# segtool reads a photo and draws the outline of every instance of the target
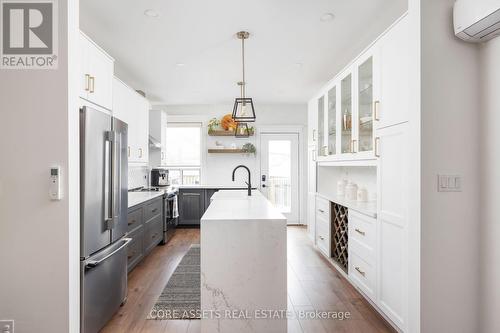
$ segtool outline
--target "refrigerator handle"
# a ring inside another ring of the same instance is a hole
[[[112,216],[110,213],[110,205],[112,198],[112,174],[111,169],[112,171],[111,160],[112,150],[111,146],[112,142],[112,133],[107,131],[105,140],[104,174],[104,221],[106,224],[106,228],[109,229],[109,225],[112,220]]]
[[[132,238],[122,238],[123,244],[121,245],[116,249],[102,258],[98,260],[96,260],[88,261],[85,266],[85,267],[89,268],[93,268],[97,266],[118,252],[122,249],[131,241],[132,241]]]
[[[122,145],[121,134],[117,132],[114,132],[115,138],[115,150],[113,155],[114,159],[113,164],[114,165],[113,170],[113,187],[114,191],[113,202],[113,214],[114,226],[119,222],[121,205],[122,198],[121,195],[121,186],[122,186],[121,182],[122,174],[121,176]]]

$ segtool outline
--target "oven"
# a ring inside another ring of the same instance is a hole
[[[163,229],[164,233],[163,238],[163,244],[166,244],[170,240],[174,233],[178,223],[178,209],[177,205],[178,205],[177,201],[178,189],[168,190],[164,197],[164,220]]]

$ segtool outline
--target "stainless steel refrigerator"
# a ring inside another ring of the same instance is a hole
[[[128,187],[127,124],[118,119],[88,107],[80,109],[80,159],[81,191],[80,195],[81,207],[80,227],[81,293],[81,333],[97,333],[110,319],[126,299],[127,289],[127,260],[126,247],[130,239],[125,237],[127,231]]]

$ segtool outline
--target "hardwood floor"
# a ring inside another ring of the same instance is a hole
[[[288,332],[320,333],[341,332],[395,332],[384,320],[364,299],[329,263],[313,246],[304,227],[290,226],[288,230],[288,310],[297,313],[301,311],[338,311],[350,313],[350,318],[342,320],[332,319],[289,319]],[[129,274],[127,302],[104,328],[101,332],[176,333],[200,333],[200,320],[146,320],[147,316],[177,265],[193,243],[199,243],[199,229],[178,229],[175,235],[167,245],[158,247]]]

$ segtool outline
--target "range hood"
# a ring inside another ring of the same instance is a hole
[[[161,149],[161,142],[155,138],[153,136],[149,135],[149,147],[153,149]]]

